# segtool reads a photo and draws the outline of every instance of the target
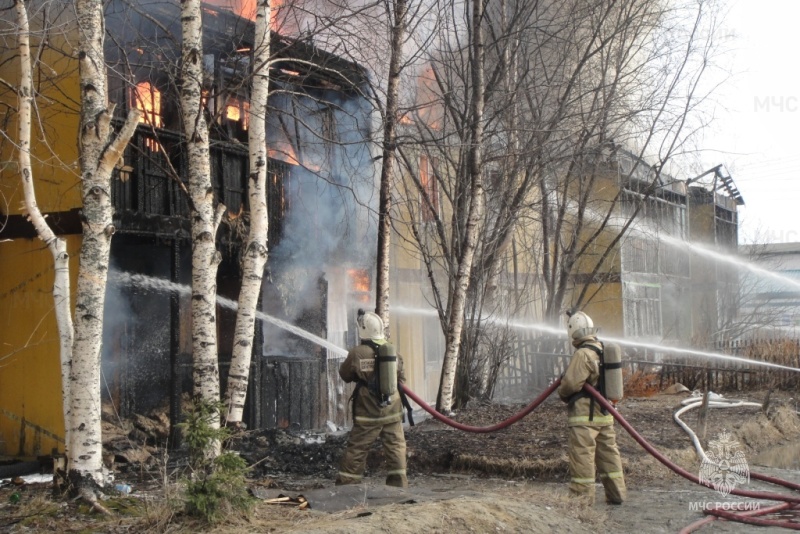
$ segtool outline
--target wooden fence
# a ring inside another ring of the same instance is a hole
[[[626,377],[647,376],[654,388],[659,390],[677,382],[691,389],[710,389],[717,392],[775,388],[787,390],[800,388],[800,372],[758,365],[750,365],[734,360],[714,359],[688,360],[686,356],[666,351],[632,351],[623,346],[623,360]],[[563,337],[543,336],[528,334],[519,337],[511,354],[501,367],[494,395],[496,400],[520,402],[532,398],[532,395],[544,389],[564,372],[571,356],[572,350]],[[786,367],[800,369],[800,340],[784,339],[780,340],[755,340],[718,343],[710,352],[777,364]]]

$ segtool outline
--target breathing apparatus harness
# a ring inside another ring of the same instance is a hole
[[[370,339],[362,340],[362,344],[371,348],[374,355],[374,364],[372,378],[368,381],[358,380],[351,398],[353,402],[353,419],[355,420],[355,399],[360,387],[366,387],[371,394],[378,399],[380,407],[387,407],[391,402],[391,398],[395,392],[399,392],[402,405],[407,410],[409,425],[414,427],[413,410],[403,389],[398,387],[397,378],[397,357],[393,344],[387,343],[379,344]],[[405,420],[405,413],[403,419]]]
[[[622,397],[622,379],[621,375],[618,377],[614,376],[614,387],[609,391],[607,380],[607,373],[621,374],[622,365],[619,352],[618,346],[612,344],[610,347],[614,347],[614,356],[610,362],[605,362],[605,356],[606,346],[598,340],[599,348],[587,341],[580,345],[578,348],[583,348],[590,349],[598,355],[599,361],[599,376],[597,385],[597,389],[604,398],[613,402],[619,401]],[[594,413],[595,403],[595,398],[583,389],[573,395],[567,400],[571,408],[578,399],[588,397],[590,398],[589,415],[589,421],[592,422]],[[607,410],[601,406],[601,414],[608,415]]]

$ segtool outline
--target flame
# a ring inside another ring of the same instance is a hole
[[[440,94],[436,79],[436,74],[432,65],[428,64],[419,75],[417,81],[417,88],[416,105],[418,109],[417,115],[421,121],[433,130],[437,130],[441,129],[444,116],[444,111],[441,103]]]
[[[287,144],[280,148],[268,148],[268,155],[270,158],[282,161],[288,164],[297,166],[301,164],[299,162],[296,158],[294,151],[290,145]]]
[[[139,122],[149,124],[158,127],[163,127],[163,119],[161,115],[161,92],[148,81],[141,81],[135,87],[133,93],[133,105],[142,112],[139,118]]]
[[[238,16],[254,21],[256,17],[258,4],[258,0],[208,0],[208,4],[234,12]],[[271,6],[270,29],[274,31],[278,31],[278,17],[280,9],[284,4],[284,0],[268,0]]]
[[[156,127],[163,127],[163,119],[161,113],[161,92],[148,81],[141,81],[132,90],[132,105],[142,112],[139,117],[139,123],[147,124]],[[160,151],[161,146],[157,140],[149,137],[145,138],[145,147],[151,151],[156,152]]]
[[[369,273],[366,269],[361,269],[351,268],[346,271],[351,282],[351,290],[354,292],[370,292],[371,284]]]
[[[246,131],[249,126],[249,113],[250,105],[248,101],[242,101],[231,96],[226,103],[225,118],[229,120],[237,122],[242,121],[242,129]]]

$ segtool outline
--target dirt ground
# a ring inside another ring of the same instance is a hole
[[[115,459],[115,483],[128,483],[134,490],[129,496],[114,496],[105,502],[116,514],[110,520],[76,504],[51,501],[47,484],[5,485],[0,488],[0,532],[45,532],[56,528],[64,532],[318,532],[332,533],[405,532],[595,532],[602,529],[623,532],[675,532],[704,516],[696,507],[704,503],[748,501],[694,485],[669,471],[649,455],[617,424],[618,441],[624,464],[629,497],[624,506],[606,506],[598,485],[598,503],[590,507],[570,499],[566,491],[567,471],[565,406],[553,397],[525,419],[504,430],[490,434],[463,433],[430,418],[407,430],[410,488],[406,491],[384,486],[382,450],[378,442],[371,451],[364,485],[337,487],[332,483],[346,442],[346,431],[323,434],[277,431],[247,431],[232,444],[252,466],[250,489],[259,502],[250,518],[232,518],[211,528],[176,513],[177,485],[186,463],[180,450],[167,457],[158,442],[164,435],[163,419],[156,415],[136,421],[119,422],[107,416],[108,456]],[[706,444],[727,430],[740,445],[751,469],[800,483],[800,427],[797,395],[775,391],[770,397],[767,413],[756,407],[711,410],[707,424]],[[671,417],[687,394],[624,399],[618,409],[650,443],[691,473],[699,473],[700,464],[690,440]],[[475,403],[454,416],[460,422],[481,427],[495,423],[516,413],[522,407]],[[718,532],[752,532],[755,527],[718,521],[702,530]],[[762,403],[767,392],[746,392],[726,396]],[[684,417],[684,421],[698,432],[697,409]],[[753,481],[741,487],[776,491],[771,487]],[[800,524],[800,510],[782,517]],[[290,498],[283,504],[268,503],[279,495]],[[298,503],[304,499],[309,504],[302,510]],[[761,527],[764,532],[781,530]]]

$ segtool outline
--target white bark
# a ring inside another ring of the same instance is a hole
[[[270,24],[271,12],[269,0],[260,0],[256,13],[250,110],[251,114],[249,137],[249,160],[250,170],[248,188],[250,211],[250,227],[247,240],[243,247],[242,270],[242,283],[239,296],[231,362],[226,391],[226,424],[231,425],[241,425],[248,384],[258,299],[261,289],[264,269],[267,262],[268,214],[266,193],[267,179],[266,120],[269,77],[268,63],[270,52]]]
[[[77,486],[90,477],[99,485],[103,486],[102,465],[100,374],[100,364],[104,306],[111,238],[115,230],[112,222],[113,208],[110,189],[113,170],[135,130],[139,114],[137,110],[132,110],[120,132],[115,137],[111,123],[113,108],[108,105],[107,84],[104,53],[104,24],[103,3],[99,0],[76,0],[76,6],[79,40],[78,52],[81,98],[81,120],[79,138],[81,157],[81,181],[83,204],[83,228],[74,323],[75,335],[71,371],[71,435],[69,463],[70,477]]]
[[[399,86],[401,73],[403,66],[403,47],[407,24],[408,2],[404,0],[396,0],[390,4],[394,9],[392,14],[394,19],[391,30],[391,40],[390,61],[388,74],[386,110],[383,129],[382,163],[380,184],[376,294],[376,311],[381,317],[388,330],[389,323],[389,294],[391,219],[391,192],[393,188],[393,174],[396,144],[396,132],[399,104]]]
[[[470,108],[471,122],[471,146],[468,153],[468,171],[470,175],[470,201],[462,251],[459,258],[458,269],[449,305],[449,319],[446,342],[446,346],[437,401],[437,409],[441,412],[449,412],[452,405],[453,393],[464,319],[466,299],[481,222],[483,218],[484,204],[483,174],[481,148],[483,141],[484,83],[484,52],[482,22],[483,16],[483,0],[472,0],[472,51],[471,62],[473,91]]]
[[[193,247],[192,258],[192,307],[193,385],[195,397],[207,403],[219,403],[220,395],[216,322],[216,277],[220,256],[216,248],[215,236],[225,207],[220,204],[215,214],[211,177],[208,127],[203,112],[202,100],[203,74],[203,42],[201,9],[200,0],[186,0],[182,3],[181,102],[185,140],[187,149],[189,190],[192,210],[191,234]],[[220,445],[217,441],[204,453],[212,459],[220,453]],[[219,428],[220,420],[218,414],[211,422],[211,428]]]
[[[33,101],[33,76],[30,43],[30,27],[24,0],[17,0],[15,4],[19,28],[18,45],[21,67],[20,87],[18,92],[19,104],[19,126],[18,133],[19,153],[18,160],[23,189],[26,212],[39,237],[47,246],[53,256],[55,273],[53,291],[55,313],[59,334],[62,394],[62,406],[65,430],[65,446],[67,455],[71,435],[69,422],[70,406],[70,367],[72,355],[73,331],[70,297],[69,258],[65,241],[57,237],[48,225],[37,204],[31,162],[31,128]]]

